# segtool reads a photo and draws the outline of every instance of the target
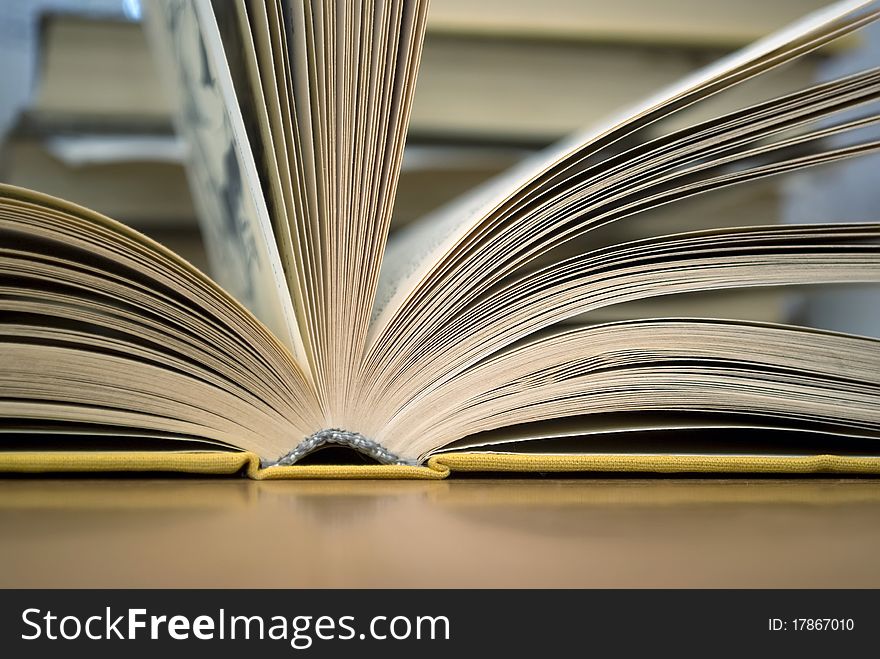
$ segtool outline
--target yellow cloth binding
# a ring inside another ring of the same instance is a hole
[[[703,456],[681,455],[533,455],[469,452],[442,454],[431,457],[425,466],[380,465],[301,465],[261,468],[258,457],[254,453],[219,452],[0,452],[0,473],[160,472],[227,475],[242,473],[255,480],[306,479],[443,479],[453,472],[504,472],[510,474],[532,472],[570,473],[579,472],[690,473],[821,473],[880,474],[880,457],[853,457],[829,455],[801,456]]]

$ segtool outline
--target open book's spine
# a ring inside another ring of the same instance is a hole
[[[295,464],[301,459],[319,449],[329,446],[339,446],[352,449],[367,456],[384,465],[396,465],[417,466],[417,461],[403,459],[380,444],[359,433],[334,428],[321,430],[305,438],[290,451],[273,462],[264,462],[262,466],[266,468],[276,466],[290,466]]]

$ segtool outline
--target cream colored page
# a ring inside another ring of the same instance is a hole
[[[188,143],[188,174],[206,244],[213,277],[270,328],[294,353],[301,365],[308,364],[259,180],[252,150],[248,140],[210,0],[158,0],[147,4],[147,25],[155,51],[172,89],[178,96],[178,127]]]
[[[872,0],[845,0],[808,16],[784,29],[677,82],[632,107],[620,112],[592,127],[569,137],[527,159],[520,164],[444,207],[415,222],[396,238],[389,241],[378,286],[370,337],[375,339],[397,310],[442,257],[450,252],[488,216],[512,195],[533,183],[550,168],[571,157],[581,149],[626,123],[648,113],[667,102],[698,89],[743,67],[760,60],[779,48],[796,41],[858,10],[878,3]]]
[[[399,414],[376,439],[401,456],[423,455],[478,433],[506,434],[501,428],[571,416],[613,413],[619,416],[621,428],[630,425],[629,413],[651,413],[670,419],[669,414],[737,414],[770,419],[769,424],[791,425],[786,419],[848,427],[848,434],[867,427],[874,435],[880,427],[876,390],[866,385],[877,381],[877,340],[793,327],[708,319],[656,319],[588,326],[550,334],[488,359],[450,385],[434,391],[406,414]]]

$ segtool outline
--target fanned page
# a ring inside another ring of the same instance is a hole
[[[526,197],[562,171],[575,169],[578,164],[643,128],[691,105],[801,56],[861,27],[875,18],[876,3],[866,0],[849,0],[832,5],[709,66],[634,105],[524,161],[519,165],[417,222],[389,246],[375,303],[372,333],[376,335],[384,328],[414,290],[451,251],[517,197]]]
[[[177,115],[178,130],[187,141],[189,160],[188,172],[194,200],[198,207],[207,251],[214,275],[220,283],[264,322],[303,360],[305,354],[280,261],[264,197],[259,185],[251,144],[247,138],[215,17],[209,0],[158,0],[149,7],[146,24],[169,89],[174,91],[181,111]]]
[[[535,270],[529,265],[562,243],[604,225],[711,190],[876,151],[878,144],[860,130],[877,122],[876,69],[825,83],[625,147],[623,140],[660,119],[849,34],[877,17],[877,3],[849,2],[836,4],[662,91],[636,107],[554,147],[408,228],[389,246],[375,306],[370,345],[364,364],[365,386],[376,393],[365,397],[364,414],[375,410],[366,432],[405,454],[429,455],[433,448],[483,430],[583,414],[600,398],[586,390],[586,381],[575,378],[558,394],[545,385],[575,374],[582,355],[566,346],[566,366],[559,372],[530,371],[524,380],[488,380],[481,369],[486,362],[512,355],[530,365],[540,364],[545,350],[559,349],[544,339],[529,341],[531,335],[551,332],[552,325],[610,304],[679,292],[741,287],[877,281],[876,235],[857,248],[848,236],[842,242],[861,251],[855,270],[820,252],[837,250],[835,234],[844,226],[776,227],[668,237],[591,252]],[[752,427],[764,427],[770,419],[800,419],[805,413],[782,412],[791,405],[783,392],[761,393],[768,407],[739,408],[727,395],[715,392],[716,414],[749,412]],[[709,411],[709,405],[681,390],[660,404],[650,403],[650,392],[639,392],[632,410]],[[623,380],[605,395],[610,407],[626,407]],[[691,335],[695,354],[708,338],[685,322],[678,330]],[[472,413],[482,417],[483,429],[468,428],[462,415]],[[743,374],[771,366],[757,361],[736,367]],[[658,390],[679,385],[679,374],[667,370],[668,383],[656,385]],[[805,256],[802,230],[819,239]],[[758,330],[740,324],[741,339],[748,344]],[[636,422],[631,415],[616,418],[621,432]],[[876,353],[876,341],[864,338],[861,350]],[[789,340],[782,331],[772,335],[781,350]],[[534,399],[511,397],[521,387],[529,389]],[[541,428],[518,426],[522,439]],[[673,358],[687,361],[687,348]],[[796,350],[797,332],[786,349]],[[448,419],[450,432],[441,439],[442,429]],[[592,417],[580,417],[588,432]],[[762,386],[741,379],[744,388]],[[716,377],[706,371],[697,381]]]
[[[190,146],[190,171],[218,283],[146,237],[92,211],[34,192],[0,185],[0,351],[0,468],[13,471],[174,470],[198,473],[246,473],[253,478],[370,477],[439,478],[456,471],[828,471],[880,473],[880,340],[812,329],[723,318],[650,318],[606,323],[588,322],[592,313],[619,304],[679,294],[765,287],[880,282],[880,223],[830,216],[827,224],[755,226],[690,231],[580,250],[573,238],[696,195],[879,151],[868,129],[880,121],[880,69],[866,70],[693,123],[648,133],[674,114],[849,35],[880,16],[879,3],[846,1],[807,17],[554,147],[410,227],[386,245],[427,18],[427,3],[411,0],[373,2],[164,0],[149,4],[151,32],[169,81],[180,92],[180,129]],[[316,464],[326,447],[345,447],[346,465]]]
[[[0,378],[1,460],[8,460],[10,451],[74,451],[87,461],[96,452],[200,452],[244,446],[260,454],[271,454],[293,434],[308,434],[321,424],[312,388],[287,347],[237,301],[195,268],[148,238],[86,209],[47,196],[9,186],[0,186],[0,267],[2,271],[2,372]]]
[[[256,90],[262,85],[266,111],[260,118],[262,134],[276,150],[266,149],[265,185],[275,202],[277,237],[310,356],[310,364],[329,427],[352,427],[349,409],[357,394],[353,388],[366,339],[369,316],[391,216],[425,24],[426,3],[398,1],[362,5],[358,3],[238,3],[240,22],[254,40],[245,44],[244,57],[251,62],[249,84]],[[280,88],[277,92],[269,83],[273,78]]]

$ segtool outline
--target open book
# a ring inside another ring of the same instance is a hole
[[[257,478],[342,476],[441,477],[452,471],[880,471],[880,341],[810,329],[721,319],[659,318],[600,324],[565,323],[606,305],[678,293],[752,287],[880,281],[880,224],[839,223],[718,229],[639,240],[555,259],[551,250],[591,230],[697,194],[880,150],[862,129],[880,121],[880,69],[870,69],[665,133],[646,136],[644,129],[687,107],[850,34],[880,16],[877,3],[848,0],[807,17],[523,163],[468,196],[411,225],[386,244],[426,21],[426,2],[226,2],[167,0],[148,3],[150,36],[170,82],[180,93],[179,129],[189,142],[191,174],[216,283],[168,250],[108,218],[55,198],[8,186],[0,188],[0,265],[3,273],[0,357],[0,468],[7,471],[152,470],[250,474]]]

